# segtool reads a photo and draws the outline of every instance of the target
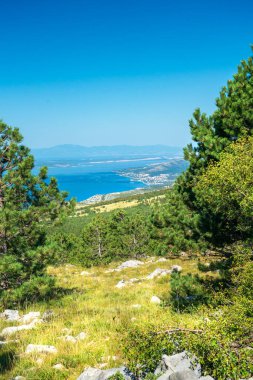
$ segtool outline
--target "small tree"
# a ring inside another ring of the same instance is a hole
[[[222,245],[249,238],[252,238],[253,230],[253,137],[247,139],[243,139],[229,146],[227,150],[221,154],[219,162],[210,165],[204,174],[198,178],[198,183],[195,187],[196,203],[198,207],[203,231],[206,231],[206,236],[210,238],[215,244]]]
[[[65,213],[71,210],[72,202],[66,202],[66,197],[67,193],[59,191],[56,180],[53,178],[49,180],[47,176],[47,170],[45,167],[40,170],[38,175],[34,174],[34,160],[28,148],[22,145],[22,137],[17,128],[13,128],[0,121],[0,280],[0,291],[21,286],[26,281],[43,273],[47,262],[47,256],[43,250],[37,248],[43,245],[45,241],[46,228],[49,223],[55,221]],[[8,269],[8,277],[6,275]]]

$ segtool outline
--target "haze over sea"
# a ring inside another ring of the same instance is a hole
[[[155,147],[139,147],[135,150],[130,147],[105,147],[89,148],[65,145],[61,147],[56,147],[49,149],[33,150],[36,160],[36,169],[45,164],[48,168],[49,176],[53,176],[57,178],[60,190],[64,190],[68,192],[70,197],[75,197],[78,202],[98,194],[105,194],[133,190],[139,188],[145,188],[150,187],[155,188],[167,185],[172,181],[174,177],[184,169],[186,165],[182,158],[182,152],[180,148],[172,148],[159,146]],[[166,176],[161,179],[157,177],[162,174]],[[155,185],[150,183],[155,177]]]

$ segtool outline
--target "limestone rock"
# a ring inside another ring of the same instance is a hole
[[[74,343],[78,342],[77,341],[77,340],[74,336],[70,335],[66,335],[66,336],[61,337],[61,339],[67,342]]]
[[[110,376],[114,375],[118,372],[122,374],[125,378],[126,380],[130,380],[130,376],[127,375],[127,371],[125,367],[120,367],[118,368],[114,368],[106,370],[104,370],[93,368],[89,368],[84,371],[78,378],[77,380],[107,380]]]
[[[0,314],[0,317],[8,321],[13,322],[19,321],[20,317],[19,315],[19,311],[17,310],[6,309],[3,313]]]
[[[77,341],[78,340],[82,340],[86,339],[87,335],[85,332],[82,332],[80,333],[76,336]]]
[[[16,376],[16,377],[12,379],[14,380],[26,380],[26,378],[22,376]]]
[[[127,261],[122,263],[117,269],[118,270],[122,270],[128,268],[135,268],[143,264],[141,261],[137,260],[129,260]]]
[[[40,316],[40,312],[32,312],[34,311],[30,312],[26,314],[22,317],[20,318],[20,322],[25,323],[23,324],[28,324],[34,320],[39,318]]]
[[[0,334],[0,335],[5,337],[8,336],[12,335],[19,331],[26,330],[30,330],[34,328],[35,328],[36,324],[41,323],[41,320],[39,319],[35,319],[29,324],[17,326],[13,326],[5,328],[4,328]]]
[[[170,376],[173,372],[171,369],[168,369],[167,371],[160,376],[159,377],[157,380],[159,379],[160,380],[169,380]],[[164,371],[159,371],[161,370],[157,368],[155,372],[155,375],[158,375]]]
[[[201,380],[214,380],[214,378],[208,375],[206,376],[202,376],[198,379]]]
[[[59,363],[58,363],[54,365],[53,364],[53,368],[59,370],[64,370],[65,368],[63,364]]]
[[[166,369],[171,369],[175,372],[179,372],[188,370],[192,370],[197,377],[198,379],[201,375],[201,367],[199,363],[197,362],[196,358],[192,356],[190,357],[186,351],[177,354],[169,356],[165,355],[162,356],[162,360]]]
[[[172,373],[169,377],[169,380],[198,380],[198,378],[194,372],[190,370],[183,370],[185,371],[180,371]]]
[[[165,262],[168,260],[165,258],[160,258],[156,261],[157,263],[161,262]]]
[[[156,277],[164,276],[170,274],[171,274],[172,271],[170,270],[162,269],[158,268],[156,269],[150,274],[145,278],[149,280],[152,279],[154,279]]]
[[[122,280],[117,283],[116,288],[120,289],[126,286],[126,282],[123,280]]]
[[[161,303],[161,299],[160,298],[156,296],[152,296],[150,302],[156,304],[160,304]]]
[[[89,367],[91,368],[86,369],[78,378],[77,380],[97,380],[102,372],[102,370],[95,368]]]
[[[57,352],[57,351],[56,347],[48,345],[41,345],[29,344],[26,349],[25,353],[27,354],[34,353],[39,353],[52,354],[56,354]]]

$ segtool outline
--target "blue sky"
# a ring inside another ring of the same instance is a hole
[[[197,106],[209,114],[214,108],[214,101],[220,89],[232,75],[241,59],[246,58],[251,54],[250,46],[253,42],[253,0],[234,1],[222,0],[191,1],[149,0],[13,0],[0,0],[1,24],[0,49],[0,117],[9,124],[19,127],[29,147],[41,147],[67,143],[87,145],[104,145],[127,144],[135,145],[162,144],[183,146],[190,140],[188,120]]]

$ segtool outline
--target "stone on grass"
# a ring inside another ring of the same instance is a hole
[[[13,322],[19,321],[20,317],[19,315],[19,311],[17,310],[6,309],[3,313],[0,314],[0,317],[8,321]]]
[[[79,274],[82,276],[86,276],[90,275],[90,273],[86,271],[83,271]]]
[[[180,371],[172,373],[169,377],[169,380],[198,380],[198,378],[194,372],[190,370],[183,370],[185,371]]]
[[[161,262],[165,262],[168,260],[165,258],[160,258],[156,261],[157,263]]]
[[[58,363],[54,365],[53,364],[53,368],[57,370],[64,370],[65,368],[63,364],[59,363]]]
[[[76,343],[77,341],[77,340],[74,336],[70,335],[66,335],[66,336],[61,337],[63,341],[64,340],[65,342]]]
[[[128,268],[135,268],[143,264],[141,261],[137,260],[129,260],[127,261],[122,263],[117,269],[118,270],[122,270]]]
[[[120,289],[126,286],[126,284],[124,280],[120,280],[122,281],[119,281],[115,287],[119,289]]]
[[[26,380],[26,378],[22,376],[17,376],[12,379],[14,380]]]
[[[158,268],[156,269],[150,274],[145,278],[149,280],[152,279],[154,279],[156,277],[164,276],[170,274],[171,274],[172,271],[170,270],[162,269]]]
[[[9,336],[14,334],[17,332],[24,330],[30,330],[34,328],[35,328],[36,324],[42,323],[40,319],[35,319],[29,324],[17,326],[13,326],[5,328],[4,328],[0,334],[0,335],[6,337],[4,336]]]
[[[26,314],[22,317],[20,318],[20,322],[25,323],[23,324],[28,324],[34,320],[39,318],[40,316],[40,312],[32,312],[34,311],[30,312]]]
[[[26,349],[25,353],[27,354],[34,353],[39,353],[52,354],[56,354],[57,352],[57,351],[56,347],[48,345],[41,345],[29,344]]]
[[[160,298],[156,296],[152,296],[150,302],[156,304],[160,304],[161,303],[161,299]]]
[[[85,332],[82,332],[80,333],[76,336],[77,341],[78,340],[82,340],[86,339],[87,335]]]
[[[202,376],[198,379],[201,380],[214,380],[214,378],[208,375],[206,376]]]

